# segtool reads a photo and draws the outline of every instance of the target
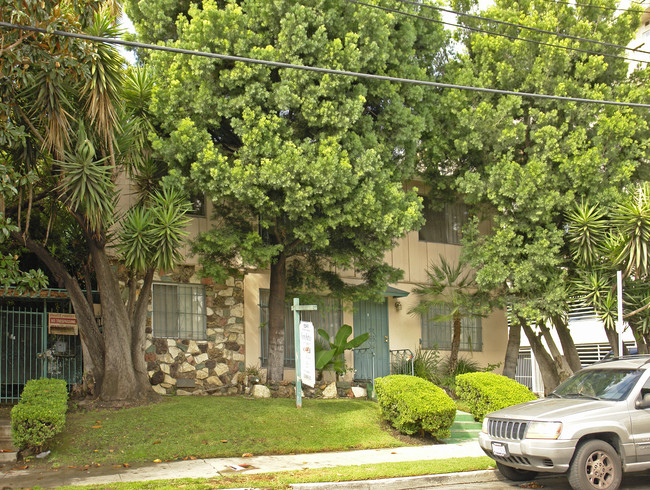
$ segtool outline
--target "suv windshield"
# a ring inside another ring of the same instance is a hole
[[[556,389],[552,394],[562,397],[584,397],[617,401],[625,399],[638,380],[642,373],[642,370],[621,369],[589,369],[580,371],[560,385]]]

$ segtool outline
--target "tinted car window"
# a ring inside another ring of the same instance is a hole
[[[563,397],[580,396],[595,397],[600,399],[618,401],[626,398],[629,393],[636,383],[643,372],[642,370],[618,369],[591,369],[581,371],[561,384],[553,393]]]

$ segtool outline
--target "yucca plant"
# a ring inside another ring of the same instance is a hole
[[[610,209],[604,209],[600,204],[590,205],[581,201],[567,216],[569,240],[572,255],[577,271],[572,286],[577,295],[596,310],[606,329],[610,330],[609,339],[614,338],[611,332],[615,330],[617,319],[616,271],[621,269],[624,281],[624,319],[633,327],[640,351],[644,351],[650,341],[650,333],[648,329],[650,310],[650,295],[646,293],[649,272],[648,265],[648,251],[650,240],[650,185],[646,182],[623,194],[621,200]]]

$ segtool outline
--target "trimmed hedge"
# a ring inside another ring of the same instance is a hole
[[[456,395],[467,404],[476,420],[482,421],[486,414],[503,408],[536,399],[535,395],[525,386],[507,377],[488,372],[474,372],[456,376]]]
[[[64,428],[68,397],[66,381],[57,379],[28,380],[24,388],[19,403],[11,410],[12,436],[13,444],[20,449],[31,449],[37,452],[41,451],[46,443]]]
[[[452,399],[442,389],[430,382],[418,377],[406,375],[391,375],[375,379],[375,388],[382,415],[397,429],[404,434],[429,433],[438,439],[442,439],[450,436],[450,428],[455,420],[456,406]]]

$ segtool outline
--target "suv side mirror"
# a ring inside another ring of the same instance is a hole
[[[643,392],[642,390],[642,398],[636,401],[635,406],[636,409],[646,409],[650,408],[650,392],[644,390]]]

